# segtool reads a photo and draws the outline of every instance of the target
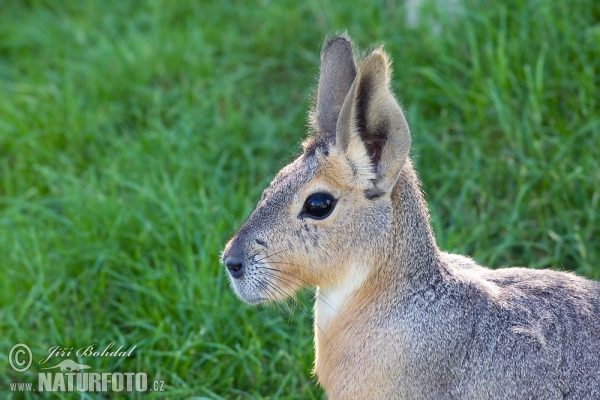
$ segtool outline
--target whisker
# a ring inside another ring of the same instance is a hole
[[[285,285],[293,290],[293,287],[288,284],[287,282],[291,283],[304,290],[309,290],[306,288],[301,286],[294,282],[290,281],[285,282],[284,278],[275,275],[267,271],[266,275],[271,277],[278,281],[281,284]],[[319,330],[330,346],[332,347],[337,354],[337,350],[315,319],[311,317],[314,324]],[[352,324],[338,311],[332,306],[328,302],[324,302],[343,318],[346,324],[352,326]],[[308,313],[302,308],[303,312],[308,315]],[[269,286],[273,286],[272,282]],[[292,297],[295,301],[297,299]],[[303,303],[300,304],[304,305]]]
[[[329,297],[324,294],[319,292],[315,292],[315,297],[318,298],[326,304],[348,323],[350,322],[345,318],[342,312]],[[285,274],[297,279],[303,283],[308,286],[312,286],[307,282],[293,274],[286,271],[283,271],[278,269],[261,266],[257,266],[258,269],[264,269],[269,271],[273,271]],[[288,282],[295,285],[300,289],[304,290],[308,290],[307,288],[299,284],[288,279],[285,279]],[[284,279],[284,277],[277,276],[271,273],[270,275],[277,278]]]
[[[270,303],[274,305],[275,307],[280,313],[285,314],[285,312],[281,307],[282,303],[283,305],[285,303],[278,301],[275,297],[270,294],[269,288],[270,288],[274,287],[267,281],[261,281],[262,286],[265,293]]]
[[[295,285],[299,289],[307,291],[322,301],[331,308],[341,317],[348,322],[342,313],[342,312],[333,302],[329,297],[322,293],[311,292],[308,288],[297,283],[293,281],[280,276],[275,275],[271,273],[267,274],[279,279]],[[301,279],[294,275],[286,271],[283,271],[266,267],[259,267],[261,268],[286,274],[291,276],[303,282],[307,285],[310,286],[310,285]]]
[[[282,253],[286,251],[289,251],[293,249],[293,247],[290,247],[277,252],[266,256],[258,260],[255,260],[256,264],[257,263],[261,261],[265,260],[269,258]]]
[[[292,297],[293,296],[288,296],[283,290],[272,283],[264,280],[264,284],[274,290],[281,294],[281,295],[286,298],[290,298],[293,300],[297,300]],[[293,312],[292,309],[290,309],[289,305],[283,301],[279,301],[279,302],[275,299],[274,298],[271,300],[277,304],[278,303],[285,304],[288,309],[293,316]]]
[[[340,309],[324,300],[325,299],[334,304],[333,300],[332,300],[323,293],[315,293],[315,297],[320,299],[332,309],[339,315],[347,322],[349,322],[343,317]],[[318,276],[328,281],[332,284],[334,283],[332,281],[317,273],[313,270],[307,267],[292,263],[288,263],[280,261],[269,261],[268,264],[277,264],[290,265],[308,269],[314,273]],[[304,280],[288,272],[277,269],[272,269],[276,271],[284,273],[293,277],[299,280],[308,286],[315,286],[310,284]],[[270,256],[264,258],[260,260],[262,260],[281,253],[286,250],[290,250],[294,248],[293,247],[273,254]],[[269,268],[262,266],[258,268]]]
[[[312,272],[318,276],[320,278],[326,279],[329,283],[333,284],[333,282],[329,279],[324,276],[325,275],[320,274],[314,270],[305,266],[304,266],[297,264],[279,261],[269,261],[268,264],[278,264],[289,265],[306,269]]]
[[[335,352],[339,354],[337,350],[333,344],[327,336],[323,330],[314,319],[313,316],[308,313],[305,309],[301,307],[300,309],[312,320],[314,324],[319,330],[329,345]],[[265,282],[265,283],[280,293],[286,294],[274,284],[270,282]],[[299,302],[300,301],[292,296],[291,297],[293,300],[304,306],[304,304]],[[280,282],[288,287],[293,290],[293,287],[288,285],[284,282]],[[277,276],[269,275],[274,278],[278,278]]]

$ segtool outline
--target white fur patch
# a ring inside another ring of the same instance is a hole
[[[349,265],[348,272],[341,281],[334,285],[326,287],[317,287],[315,307],[315,321],[319,328],[323,330],[327,329],[333,320],[337,318],[345,319],[344,313],[350,300],[355,297],[358,290],[365,281],[371,268],[360,265]]]

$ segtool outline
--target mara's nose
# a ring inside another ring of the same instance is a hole
[[[225,261],[225,265],[228,270],[230,274],[233,278],[238,279],[244,275],[245,271],[245,264],[243,260],[232,257],[227,257]]]

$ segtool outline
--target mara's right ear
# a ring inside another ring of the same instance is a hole
[[[326,42],[322,50],[320,72],[318,86],[316,109],[316,121],[318,133],[335,133],[336,126],[339,114],[345,99],[356,76],[356,68],[350,38],[346,35],[342,35]]]

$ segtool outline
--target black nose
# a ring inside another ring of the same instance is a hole
[[[244,275],[245,271],[245,264],[242,260],[235,258],[231,257],[229,257],[225,260],[225,264],[230,274],[233,278],[238,279],[242,277]]]

